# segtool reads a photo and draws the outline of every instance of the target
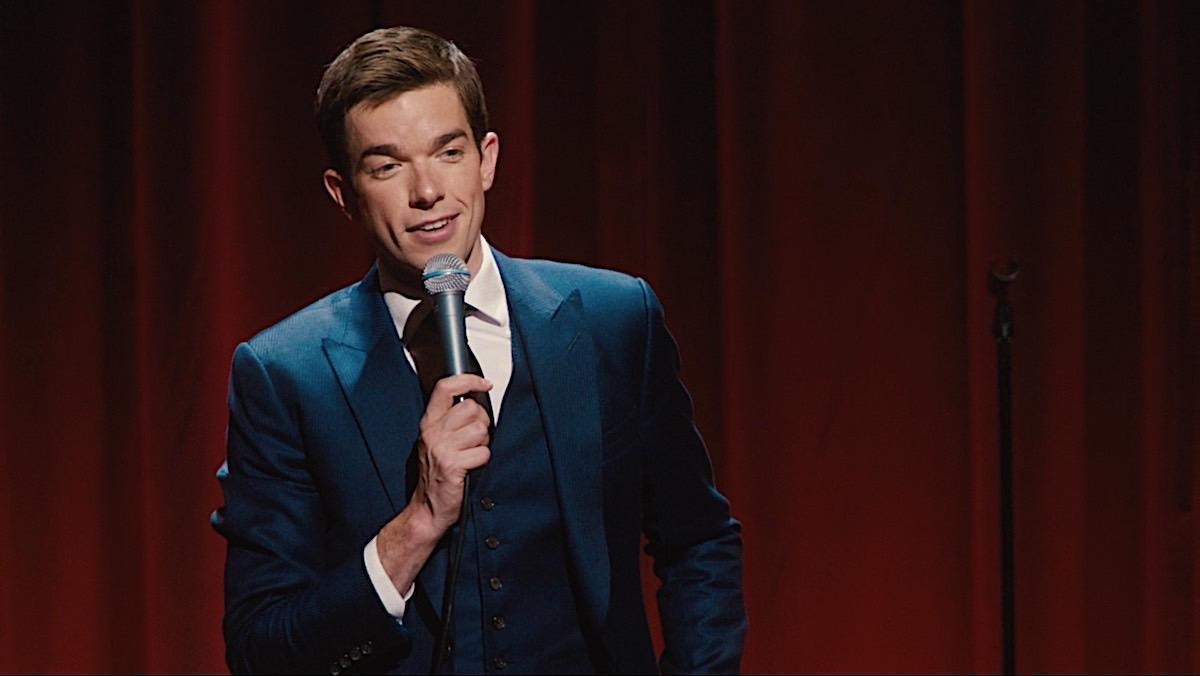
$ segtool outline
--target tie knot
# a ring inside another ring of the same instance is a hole
[[[434,322],[428,320],[435,308],[435,301],[431,298],[423,298],[410,313],[403,328],[402,339],[406,346],[411,348],[411,344],[422,339],[430,339],[425,334],[433,333]]]

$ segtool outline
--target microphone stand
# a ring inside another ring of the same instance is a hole
[[[1003,673],[1009,675],[1016,674],[1014,555],[1013,484],[1011,349],[1011,341],[1014,331],[1012,311],[1007,298],[1008,285],[1015,280],[1020,270],[1016,260],[1010,260],[1008,272],[1000,272],[993,263],[990,270],[989,285],[991,292],[996,298],[992,331],[997,344],[997,387],[1000,493],[1002,644]]]

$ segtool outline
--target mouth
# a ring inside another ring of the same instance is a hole
[[[450,225],[456,217],[456,214],[439,219],[425,222],[406,228],[406,232],[417,232],[430,233],[439,231]]]

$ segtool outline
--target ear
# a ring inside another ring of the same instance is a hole
[[[353,189],[338,172],[332,169],[326,169],[323,174],[323,181],[326,191],[348,219],[353,220],[352,209]]]
[[[494,132],[487,132],[480,147],[481,157],[481,167],[480,169],[483,189],[487,192],[493,185],[498,159],[499,151],[499,140],[498,135]]]

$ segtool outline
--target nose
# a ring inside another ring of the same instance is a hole
[[[427,209],[431,207],[444,197],[444,192],[441,181],[433,169],[426,166],[414,165],[413,170],[413,182],[410,193],[410,207],[420,209]]]

